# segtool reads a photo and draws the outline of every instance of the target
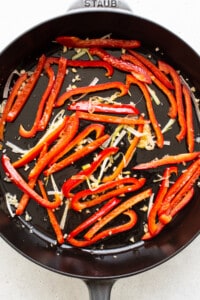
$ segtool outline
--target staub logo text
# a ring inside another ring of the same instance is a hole
[[[83,2],[85,7],[107,7],[116,8],[117,6],[117,0],[84,0]]]

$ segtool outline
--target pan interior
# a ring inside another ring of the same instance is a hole
[[[29,222],[27,215],[11,218],[8,212],[8,208],[5,204],[5,197],[1,198],[1,211],[2,217],[0,225],[3,237],[31,259],[45,265],[49,268],[64,273],[68,273],[76,276],[87,277],[94,276],[99,277],[120,276],[124,274],[136,273],[159,263],[170,257],[183,247],[197,235],[199,230],[199,222],[196,215],[199,210],[199,191],[197,187],[194,199],[156,239],[148,242],[141,242],[141,237],[144,232],[144,226],[146,222],[146,214],[143,210],[143,206],[148,206],[148,200],[135,207],[140,220],[133,230],[108,239],[94,247],[83,249],[75,249],[66,244],[61,246],[57,245],[52,229],[47,219],[47,212],[31,201],[27,209],[31,218]],[[200,89],[195,76],[197,68],[190,68],[197,56],[194,52],[185,69],[183,59],[177,60],[179,49],[182,42],[167,31],[154,24],[127,14],[103,13],[93,13],[74,14],[53,20],[39,26],[24,35],[14,42],[2,55],[0,60],[4,59],[4,64],[0,64],[1,68],[5,68],[5,77],[1,79],[1,96],[8,76],[15,69],[20,70],[24,69],[31,70],[35,69],[36,61],[41,54],[55,56],[72,55],[71,51],[63,54],[63,48],[52,42],[57,35],[68,34],[77,35],[84,38],[89,37],[100,37],[111,32],[113,38],[130,38],[134,35],[142,41],[141,53],[151,58],[154,62],[158,59],[164,60],[181,70],[182,75],[191,87],[195,86],[196,90],[195,95],[198,99]],[[37,100],[41,94],[46,83],[46,79],[44,75],[33,92],[30,100],[17,120],[6,127],[5,140],[15,144],[24,149],[33,145],[40,139],[41,133],[30,141],[18,140],[18,128],[21,123],[28,127],[32,124],[37,107]],[[178,143],[174,138],[174,132],[178,132],[178,126],[172,131],[167,132],[166,139],[173,143],[173,147],[167,147],[161,155],[182,153],[186,151],[186,145]],[[88,85],[93,79],[95,75],[101,81],[106,81],[104,69],[94,73],[90,70],[80,69],[78,72],[81,79],[81,85]],[[165,97],[157,92],[163,105],[156,107],[156,113],[162,127],[166,122],[165,117],[169,108]],[[80,165],[75,163],[67,169],[54,176],[59,187],[61,187],[64,178],[69,177],[76,173]],[[153,181],[158,178],[158,170],[139,173],[147,179],[147,187],[152,187],[156,193],[157,187]],[[133,87],[131,91],[138,108],[146,113],[146,107],[137,88]],[[1,189],[4,196],[8,191],[20,198],[20,193],[13,185],[2,180]],[[80,221],[74,213],[69,211],[66,233],[77,225]],[[133,158],[132,165],[144,162],[144,150],[138,150],[137,155]],[[145,152],[145,161],[150,160],[160,155],[160,150]],[[120,29],[116,31],[116,26],[121,22],[129,28],[134,28],[133,33]],[[116,71],[111,80],[124,81],[124,74]],[[5,152],[14,160],[19,156],[11,151],[9,147],[4,145]],[[16,59],[9,60],[12,48],[21,50],[21,54],[17,54]],[[179,48],[172,52],[173,45],[166,45],[165,39],[176,42]],[[39,31],[42,42],[33,47],[33,43]],[[107,20],[100,29],[96,21],[103,17]],[[64,86],[72,82],[74,75],[72,71],[67,76],[67,82]],[[95,26],[88,32],[88,17]],[[194,117],[195,130],[199,132],[199,121]],[[156,29],[154,41],[149,36],[152,29]],[[95,262],[95,270],[88,269],[91,260]],[[110,267],[116,264],[122,268],[114,269],[110,272]],[[189,56],[191,50],[184,44],[186,50],[185,55]],[[89,162],[84,158],[80,164],[85,165]],[[27,49],[23,51],[21,45],[27,43]],[[1,169],[1,180],[6,176]],[[129,103],[130,99],[125,97],[124,101]],[[85,219],[87,215],[82,214],[81,218]],[[27,171],[20,170],[25,176]],[[114,51],[114,55],[119,56],[118,52]],[[9,68],[2,67],[7,63]],[[124,220],[118,219],[115,224]],[[196,144],[196,151],[200,146]],[[57,213],[63,215],[62,210]],[[86,121],[82,126],[87,126]],[[77,263],[81,266],[78,270]],[[112,131],[112,126],[108,130]],[[162,167],[159,172],[163,171]]]

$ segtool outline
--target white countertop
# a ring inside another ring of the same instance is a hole
[[[138,275],[118,280],[112,289],[111,300],[119,300],[123,299],[130,300],[134,299],[147,300],[158,300],[162,299],[175,300],[200,300],[199,290],[200,280],[200,237],[198,237],[185,249],[180,253],[165,263],[153,269]],[[42,268],[31,262],[19,254],[8,245],[0,238],[0,300],[33,300],[37,299],[60,300],[69,299],[73,300],[80,299],[84,300],[89,299],[87,288],[81,280],[60,275]],[[199,32],[200,24],[200,7],[199,0],[170,0],[166,1],[156,0],[126,0],[134,13],[156,22],[168,28],[184,40],[195,50],[200,54],[200,36]],[[17,0],[19,1],[7,0],[1,2],[0,17],[0,51],[14,39],[22,33],[37,24],[53,17],[63,14],[74,1],[69,0],[63,0],[51,1],[43,0],[39,2],[33,1]]]

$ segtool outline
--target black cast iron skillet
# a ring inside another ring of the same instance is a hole
[[[40,230],[41,224],[33,225],[25,221],[23,217],[15,218],[10,217],[5,204],[4,194],[8,191],[12,192],[11,185],[2,184],[1,189],[0,216],[0,230],[2,238],[20,253],[35,263],[52,271],[65,275],[83,279],[88,285],[91,299],[109,299],[111,288],[116,279],[146,271],[171,258],[185,247],[199,234],[200,226],[199,216],[200,212],[200,192],[198,188],[191,202],[163,232],[154,239],[147,242],[126,243],[126,239],[120,241],[116,238],[103,249],[98,248],[78,249],[68,246],[57,246],[52,239],[48,237],[48,229]],[[76,35],[80,37],[100,37],[111,32],[114,37],[128,39],[134,38],[142,41],[143,51],[148,51],[155,54],[155,48],[159,47],[164,54],[165,60],[180,70],[189,80],[190,84],[196,88],[196,97],[200,92],[199,72],[200,68],[200,57],[186,44],[171,32],[154,23],[133,15],[128,12],[113,7],[104,9],[76,10],[70,12],[65,15],[46,22],[30,30],[17,39],[2,52],[0,58],[0,92],[2,100],[3,88],[11,72],[15,69],[34,66],[36,58],[43,53],[50,54],[58,53],[58,46],[51,42],[59,35]],[[15,125],[7,129],[7,137],[14,141],[16,133]],[[25,121],[32,117],[27,109],[23,117]],[[195,127],[199,132],[199,122],[195,116]],[[172,151],[176,152],[181,146],[177,144]],[[35,214],[34,220],[38,221]],[[5,174],[1,173],[2,179]]]

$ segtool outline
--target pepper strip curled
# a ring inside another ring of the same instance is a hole
[[[144,68],[141,67],[128,62],[126,62],[112,55],[100,48],[92,48],[89,50],[91,55],[96,55],[102,59],[103,60],[109,63],[115,68],[125,72],[131,73],[134,77],[141,81],[149,84],[150,82],[151,84],[151,79],[147,72],[146,72]]]
[[[93,244],[108,237],[112,236],[115,234],[116,234],[129,230],[134,227],[137,221],[137,214],[132,210],[128,210],[124,212],[123,213],[123,214],[128,216],[129,218],[129,220],[121,225],[120,225],[106,229],[97,234],[92,238],[89,240],[79,240],[74,238],[69,235],[67,238],[67,241],[72,245],[78,247],[85,247]]]
[[[78,87],[65,92],[59,97],[55,103],[55,107],[59,107],[63,105],[67,99],[68,100],[71,97],[80,94],[86,94],[94,92],[108,90],[112,89],[116,89],[120,90],[120,93],[118,93],[118,97],[121,97],[127,94],[128,90],[126,86],[126,85],[121,82],[115,81],[111,82],[109,82],[93,85],[81,87]]]
[[[19,128],[19,133],[22,137],[29,138],[34,137],[38,130],[39,123],[41,119],[43,112],[44,106],[53,87],[55,81],[55,77],[54,72],[49,63],[46,62],[44,68],[47,75],[49,79],[47,87],[44,92],[39,103],[39,104],[34,122],[31,129],[28,130],[24,129],[23,125],[21,124]]]
[[[83,209],[91,207],[97,205],[110,198],[126,194],[127,193],[137,190],[143,186],[146,181],[145,178],[135,179],[137,178],[125,178],[113,181],[112,181],[102,185],[99,187],[93,190],[89,189],[81,191],[75,194],[72,198],[71,202],[71,206],[74,210],[78,211],[82,211]],[[90,196],[95,196],[95,198],[89,199],[87,197]],[[111,191],[107,192],[105,191],[112,189]],[[102,193],[101,196],[97,194]],[[81,201],[81,200],[86,199],[85,201]]]
[[[138,203],[151,196],[152,192],[152,191],[150,188],[143,191],[138,194],[133,196],[120,204],[114,209],[104,217],[101,219],[95,224],[93,226],[84,236],[85,239],[89,240],[104,226],[109,222],[132,207]]]
[[[168,167],[170,168],[166,168],[163,175],[163,179],[160,187],[156,195],[156,197],[152,206],[149,213],[148,218],[148,230],[152,236],[156,235],[158,230],[159,230],[159,221],[157,221],[157,217],[160,207],[162,207],[162,204],[170,185],[169,180],[171,173],[176,173],[177,175],[177,167]]]
[[[6,174],[11,180],[20,190],[29,195],[29,197],[36,201],[39,204],[43,207],[47,208],[54,209],[60,206],[61,202],[61,199],[59,198],[55,199],[55,201],[53,202],[48,201],[42,197],[31,188],[27,183],[16,170],[12,165],[9,158],[5,155],[3,155],[1,159],[2,165],[4,170]]]
[[[67,61],[67,66],[71,67],[92,68],[96,68],[96,67],[100,68],[105,68],[107,71],[105,75],[105,76],[110,77],[113,75],[114,70],[112,66],[108,63],[104,61],[98,60],[76,60],[66,59]],[[59,57],[48,57],[47,60],[50,64],[58,64],[59,60]]]
[[[65,58],[61,57],[59,60],[58,65],[58,70],[55,81],[50,94],[46,102],[45,108],[41,119],[38,126],[38,131],[43,131],[47,126],[49,121],[52,114],[52,111],[54,107],[54,104],[58,96],[60,91],[66,75],[67,61]]]

